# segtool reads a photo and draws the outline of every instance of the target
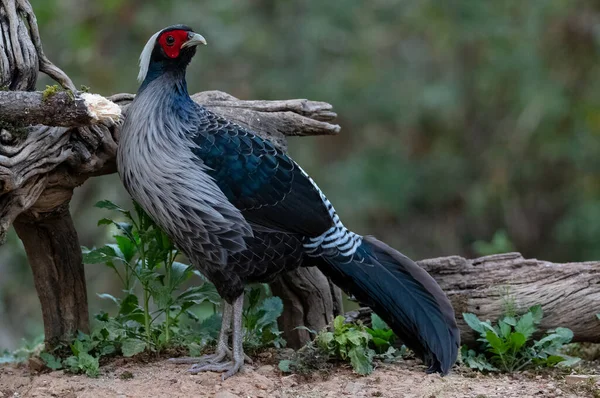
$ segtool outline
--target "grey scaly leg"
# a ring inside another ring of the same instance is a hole
[[[222,302],[222,323],[215,353],[198,357],[190,357],[172,358],[168,361],[179,364],[196,364],[189,370],[193,370],[194,368],[208,364],[222,361],[226,357],[231,357],[231,352],[228,346],[229,335],[232,322],[232,315],[233,309],[231,305],[224,300]]]
[[[238,372],[241,368],[243,366],[245,357],[242,344],[243,342],[243,321],[242,323],[244,297],[242,293],[233,303],[233,344],[232,361],[219,363],[210,363],[199,366],[195,366],[190,369],[190,373],[197,373],[205,371],[226,372],[221,378],[224,380]]]

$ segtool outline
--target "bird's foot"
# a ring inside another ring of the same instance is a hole
[[[187,357],[171,358],[167,361],[177,364],[193,364],[196,366],[201,366],[209,364],[219,363],[226,357],[232,360],[233,356],[230,348],[226,347],[225,348],[219,349],[213,354],[204,355],[199,357]],[[253,364],[253,360],[244,353],[244,362],[249,364]]]
[[[197,364],[192,366],[188,371],[193,374],[209,371],[216,372],[225,372],[222,376],[222,381],[234,375],[241,369],[244,364],[243,360],[238,361],[230,361],[217,363],[217,362],[202,364]]]
[[[217,350],[214,354],[205,355],[198,357],[192,357],[170,358],[169,361],[177,364],[194,364],[194,366],[202,366],[220,362],[227,357],[231,359],[231,352],[228,348],[226,349]]]

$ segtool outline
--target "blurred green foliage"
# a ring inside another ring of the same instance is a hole
[[[506,242],[525,255],[553,261],[580,261],[600,258],[600,112],[600,3],[596,0],[471,1],[467,0],[280,1],[272,0],[235,1],[61,0],[32,0],[47,55],[70,75],[78,86],[84,84],[100,94],[136,91],[137,58],[149,35],[172,23],[187,23],[207,38],[209,45],[200,50],[187,75],[191,92],[218,89],[244,99],[308,98],[333,103],[343,129],[340,136],[290,140],[291,153],[328,195],[347,225],[360,233],[372,233],[414,258],[456,254],[473,257],[475,241],[492,242],[497,230],[506,230]],[[36,332],[22,320],[40,320],[31,279],[14,235],[0,254],[0,312],[11,341]],[[72,208],[82,244],[91,247],[103,238],[90,220],[99,218],[90,212],[91,204],[102,198],[123,202],[126,195],[113,175],[88,182],[76,192]],[[87,267],[90,293],[110,290],[114,283],[103,269]],[[54,82],[40,78],[39,89]]]

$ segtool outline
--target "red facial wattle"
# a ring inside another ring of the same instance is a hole
[[[159,43],[167,56],[174,59],[178,57],[180,53],[181,47],[188,39],[188,35],[189,31],[183,30],[172,30],[163,33],[158,39]]]

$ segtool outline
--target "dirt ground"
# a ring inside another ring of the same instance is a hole
[[[417,363],[409,361],[397,364],[381,364],[370,376],[362,377],[352,373],[349,368],[337,367],[325,376],[313,376],[309,381],[297,375],[284,375],[273,365],[247,365],[243,372],[223,382],[219,374],[211,373],[192,375],[187,373],[187,365],[175,365],[164,360],[150,363],[122,360],[102,367],[99,378],[90,378],[83,375],[72,375],[59,371],[41,374],[31,371],[27,365],[5,365],[0,367],[0,398],[35,397],[100,398],[195,397],[233,398],[237,397],[276,398],[308,397],[312,398],[331,397],[446,398],[463,398],[592,397],[600,397],[598,386],[591,382],[583,382],[576,386],[566,382],[564,376],[550,375],[519,374],[515,376],[485,376],[473,372],[455,371],[443,378],[438,375],[427,375]]]

